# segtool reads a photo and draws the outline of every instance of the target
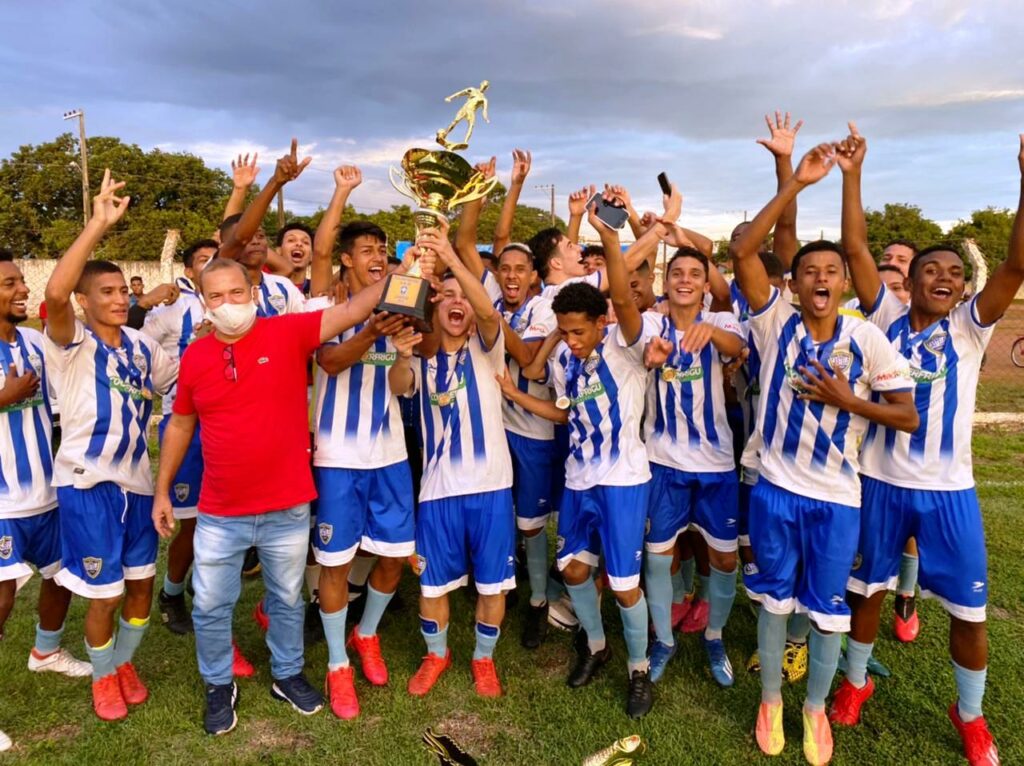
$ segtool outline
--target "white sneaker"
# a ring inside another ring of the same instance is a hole
[[[0,730],[0,752],[5,751],[11,748],[13,744],[12,740],[7,734]]]
[[[549,602],[548,617],[548,621],[550,625],[559,629],[567,631],[573,631],[578,627],[579,623],[576,617],[572,606],[571,599],[567,596],[563,595],[557,600]]]
[[[35,672],[56,672],[71,677],[81,677],[91,675],[93,666],[88,662],[82,661],[75,658],[63,648],[59,648],[58,650],[42,658],[37,658],[34,652],[30,652],[28,663],[28,670]]]

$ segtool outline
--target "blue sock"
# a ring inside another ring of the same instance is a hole
[[[787,615],[773,614],[762,606],[758,614],[758,647],[763,703],[778,703],[782,701],[781,693],[782,679],[782,662],[785,645],[785,636]]]
[[[577,618],[586,634],[590,651],[594,653],[604,649],[606,642],[600,610],[596,586],[592,578],[588,577],[584,582],[578,585],[566,584]]]
[[[696,565],[695,558],[692,557],[688,559],[681,559],[679,573],[682,578],[682,584],[684,595],[692,593],[694,588],[694,580],[696,569]]]
[[[794,643],[806,643],[811,629],[809,617],[808,613],[793,613],[789,619],[787,629],[787,641]]]
[[[672,604],[680,604],[684,602],[687,593],[684,587],[683,579],[682,566],[674,573],[671,574],[672,592]]]
[[[658,641],[667,646],[673,646],[675,642],[671,624],[672,586],[672,577],[670,572],[672,560],[672,556],[647,552],[645,566],[645,586],[651,621]]]
[[[528,577],[531,589],[530,604],[534,606],[540,606],[547,602],[548,570],[548,540],[546,531],[542,528],[539,533],[532,536],[524,536]]]
[[[847,666],[846,679],[857,688],[863,688],[867,681],[867,664],[873,649],[873,642],[865,644],[848,637],[847,642]]]
[[[623,630],[628,656],[628,667],[630,674],[635,670],[647,670],[648,666],[647,654],[649,629],[648,620],[648,605],[645,597],[642,592],[637,603],[630,607],[624,607],[620,604],[619,609],[623,624]],[[660,557],[667,558],[670,565],[670,557]]]
[[[809,667],[805,707],[812,711],[823,711],[836,671],[841,649],[842,634],[838,633],[821,634],[817,629],[812,627],[809,642]]]
[[[918,556],[902,553],[897,589],[897,594],[905,596],[913,596],[918,579],[919,561]]]
[[[85,641],[86,650],[93,668],[92,677],[93,681],[98,681],[103,678],[116,672],[114,660],[114,641],[112,637],[105,645],[98,647],[92,647]]]
[[[140,643],[149,623],[148,617],[143,621],[134,618],[126,621],[122,616],[119,620],[119,629],[114,643],[113,656],[115,668],[132,661],[134,654]]]
[[[477,621],[476,626],[476,643],[473,655],[473,660],[488,659],[492,658],[494,650],[500,634],[500,627]]]
[[[707,640],[720,639],[734,602],[736,593],[736,568],[729,572],[725,572],[712,567],[708,584],[709,616],[705,636]]]
[[[697,590],[696,594],[697,598],[707,601],[708,597],[710,576],[702,575],[698,573],[697,576]]]
[[[325,638],[328,648],[328,670],[334,670],[349,665],[349,660],[346,648],[346,623],[348,606],[339,611],[330,613],[319,610],[324,629]]]
[[[961,718],[966,723],[982,716],[982,704],[985,688],[987,669],[977,670],[970,670],[962,667],[955,662],[952,662],[958,693],[958,711]]]
[[[568,593],[564,584],[556,580],[548,575],[546,583],[546,595],[548,603],[556,601],[560,599]]]
[[[44,629],[37,622],[36,627],[36,635],[34,648],[37,654],[45,656],[57,651],[60,647],[61,639],[64,628],[63,624],[56,631],[48,631]]]
[[[366,593],[366,602],[357,632],[362,637],[368,637],[376,634],[381,619],[395,592],[383,593],[375,589],[368,582]]]
[[[180,583],[176,583],[170,580],[168,576],[165,574],[163,585],[163,591],[169,596],[178,596],[184,593],[185,587],[184,580]]]
[[[441,629],[436,621],[427,619],[421,616],[420,618],[421,626],[421,631],[427,646],[428,653],[443,658],[447,656],[447,641],[448,625]]]

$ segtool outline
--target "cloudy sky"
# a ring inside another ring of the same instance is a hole
[[[797,150],[844,135],[847,119],[855,119],[870,145],[865,178],[865,203],[912,202],[944,225],[986,205],[1017,206],[1017,133],[1024,131],[1024,19],[1017,2],[969,2],[965,0],[756,1],[674,0],[563,0],[333,3],[205,0],[201,1],[64,2],[5,3],[0,11],[4,40],[0,50],[0,157],[26,143],[45,142],[72,125],[60,121],[63,110],[85,108],[89,135],[114,135],[147,148],[190,151],[223,168],[237,152],[259,150],[264,180],[293,134],[315,161],[286,192],[289,209],[307,213],[330,199],[332,168],[341,163],[359,164],[366,180],[351,201],[370,211],[402,201],[386,182],[387,169],[411,145],[425,145],[454,112],[442,97],[488,78],[491,124],[479,123],[467,156],[474,161],[496,154],[506,180],[512,147],[531,148],[535,162],[523,201],[546,208],[549,193],[534,186],[554,183],[561,216],[571,189],[606,181],[627,185],[641,210],[657,203],[656,175],[663,170],[684,189],[684,222],[718,237],[762,205],[775,188],[770,156],[754,139],[766,134],[763,113],[786,108],[805,121]],[[799,232],[803,239],[836,232],[839,218],[839,171],[801,196]]]

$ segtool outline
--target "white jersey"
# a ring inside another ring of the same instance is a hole
[[[205,310],[201,301],[195,291],[186,286],[187,280],[178,281],[181,291],[180,296],[173,304],[158,306],[147,313],[142,330],[147,335],[157,341],[168,356],[179,362],[187,347],[195,338],[195,333],[203,321]],[[176,382],[163,397],[162,410],[165,416],[171,413],[176,392]]]
[[[807,332],[798,309],[785,302],[774,287],[767,305],[750,316],[750,328],[761,359],[760,384],[761,394],[756,422],[764,445],[761,450],[761,475],[772,483],[805,497],[852,506],[860,506],[858,447],[868,421],[838,408],[798,398],[802,376],[798,368],[817,358],[826,368],[843,371],[857,397],[866,399],[874,392],[912,391],[914,385],[906,360],[899,356],[878,328],[857,317],[838,315],[833,339],[816,344]]]
[[[398,355],[389,336],[376,339],[359,361],[336,375],[329,375],[319,366],[315,366],[315,386],[316,398],[313,422],[314,442],[313,464],[317,466],[362,469],[377,468],[408,460],[400,409],[397,398],[393,396],[388,381],[388,374]],[[325,344],[328,348],[347,342],[363,330],[365,323],[360,323]]]
[[[421,502],[437,499],[504,489],[512,486],[512,467],[501,412],[502,395],[495,376],[504,370],[504,340],[501,332],[491,349],[486,349],[478,335],[469,336],[460,351],[449,353],[439,350],[434,358],[413,357],[411,367],[414,377],[414,393],[419,396],[423,453],[423,473],[419,498]]]
[[[177,380],[178,364],[152,337],[127,327],[121,328],[121,345],[115,348],[102,342],[79,321],[75,320],[74,336],[67,346],[56,345],[47,333],[44,348],[45,366],[58,374],[53,377],[55,393],[61,409],[62,440],[55,460],[53,485],[87,488],[109,480],[130,492],[152,496],[153,485],[147,448],[147,428],[154,394],[165,394]]]
[[[864,475],[903,487],[927,490],[962,490],[974,487],[971,443],[976,394],[983,355],[992,337],[995,324],[983,325],[977,317],[976,297],[955,307],[948,316],[919,332],[910,327],[909,308],[883,286],[869,320],[883,331],[897,353],[909,361],[911,377],[917,382],[914,397],[920,420],[918,429],[910,434],[871,424],[865,437],[861,458],[861,470]]]
[[[594,272],[584,276],[569,278],[560,283],[552,285],[545,285],[539,295],[551,302],[564,287],[570,284],[583,282],[591,285],[600,290],[602,287],[602,272]]]
[[[32,396],[0,408],[0,519],[18,518],[36,515],[56,507],[56,494],[51,484],[53,471],[52,448],[52,419],[48,391],[50,381],[43,363],[44,351],[44,337],[36,330],[25,328],[15,328],[15,343],[0,342],[0,387],[4,387],[11,365],[15,367],[17,375],[24,375],[27,370],[34,370],[39,379],[39,386]]]
[[[647,387],[646,408],[644,431],[648,457],[651,462],[688,472],[722,472],[735,470],[731,428],[728,423],[724,390],[723,361],[712,343],[708,343],[699,354],[684,353],[680,347],[684,333],[676,329],[670,316],[649,313],[644,313],[644,343],[657,336],[672,342],[673,350],[663,366],[653,371]],[[742,338],[740,326],[730,312],[713,312],[699,315],[697,321],[706,322]]]
[[[525,343],[542,342],[558,325],[549,300],[539,296],[529,298],[515,311],[507,310],[500,299],[494,306],[500,311],[511,329],[519,335]],[[531,413],[507,399],[503,399],[503,413],[506,430],[516,434],[536,440],[552,440],[554,436],[554,423]],[[553,400],[552,390],[549,384],[542,384],[524,377],[519,363],[509,356],[507,362],[511,377],[519,389],[538,399]]]
[[[285,314],[302,313],[305,309],[305,299],[302,293],[289,278],[278,275],[263,273],[261,282],[257,290],[257,316],[262,317],[271,317]]]
[[[569,399],[569,453],[566,463],[566,487],[573,490],[583,490],[598,485],[631,486],[645,483],[651,476],[645,447],[640,438],[640,425],[643,412],[647,373],[643,362],[644,346],[642,333],[631,345],[622,335],[620,325],[610,325],[604,338],[586,360],[576,358],[564,342],[557,346],[551,376],[556,395]]]

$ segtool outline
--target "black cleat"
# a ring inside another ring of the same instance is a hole
[[[524,621],[521,642],[523,647],[529,649],[537,649],[545,639],[548,629],[547,617],[548,613],[548,603],[537,606],[528,603]]]
[[[611,659],[611,648],[606,645],[603,649],[595,653],[591,653],[588,644],[585,631],[578,630],[576,641],[577,661],[570,673],[567,680],[567,685],[571,688],[579,688],[590,683],[597,671]]]
[[[207,733],[215,736],[225,734],[233,730],[237,723],[237,705],[239,693],[237,685],[233,682],[225,685],[219,685],[207,684],[206,689],[206,697],[207,707],[204,716],[204,728]]]
[[[653,703],[653,686],[647,671],[636,670],[632,672],[629,682],[626,711],[628,716],[633,719],[641,718],[649,712]]]
[[[244,557],[242,569],[242,574],[247,577],[252,577],[258,574],[261,570],[258,551],[256,547],[250,547],[246,552]]]
[[[304,628],[303,633],[305,646],[308,647],[325,639],[322,619],[320,613],[320,607],[318,599],[314,598],[307,604],[304,619]]]
[[[173,634],[184,635],[194,631],[191,615],[186,605],[184,593],[174,596],[170,596],[161,588],[158,597],[159,610],[162,622]]]

